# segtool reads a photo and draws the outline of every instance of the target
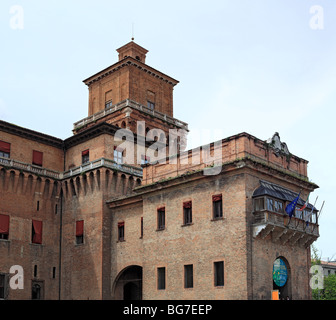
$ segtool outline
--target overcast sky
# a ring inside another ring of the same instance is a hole
[[[308,173],[311,180],[321,186],[310,197],[312,203],[318,195],[317,207],[321,208],[322,200],[326,201],[320,220],[320,238],[315,244],[324,257],[336,257],[336,217],[332,203],[335,197],[335,164],[336,46],[336,2],[331,0],[239,0],[167,1],[57,0],[0,0],[0,119],[64,139],[72,135],[73,123],[87,116],[88,100],[88,89],[81,81],[118,61],[117,49],[131,40],[133,22],[135,42],[149,50],[146,63],[180,81],[174,90],[174,117],[189,123],[192,136],[200,136],[201,140],[191,139],[192,147],[242,132],[247,132],[263,140],[270,138],[275,132],[279,132],[282,141],[287,143],[290,152],[309,161]]]

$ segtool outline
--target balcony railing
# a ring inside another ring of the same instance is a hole
[[[254,237],[258,237],[264,238],[270,234],[272,234],[272,238],[278,240],[282,241],[284,243],[288,241],[292,243],[291,238],[295,238],[295,242],[303,238],[305,243],[309,243],[315,241],[319,236],[319,225],[310,221],[309,221],[308,225],[305,220],[294,217],[294,216],[290,219],[288,215],[284,214],[277,213],[264,210],[266,211],[259,211],[253,213],[253,222],[252,222],[254,230],[253,231]]]
[[[95,169],[102,167],[109,168],[113,170],[117,170],[135,176],[142,177],[142,168],[136,167],[130,165],[124,164],[119,164],[112,160],[103,158],[98,159],[81,165],[64,172],[61,172],[48,169],[30,164],[24,163],[13,159],[0,157],[0,165],[3,165],[4,167],[16,169],[25,171],[59,180],[75,176],[82,173]]]
[[[63,173],[63,178],[68,178],[82,173],[87,171],[101,167],[106,167],[111,169],[115,169],[126,173],[140,177],[142,177],[142,168],[140,168],[125,164],[119,164],[112,160],[107,159],[103,158],[101,158],[94,161],[83,164],[80,166],[71,169]]]
[[[127,99],[114,105],[110,107],[96,113],[79,121],[74,123],[74,130],[78,130],[78,129],[106,116],[126,107],[130,107],[134,109],[139,110],[149,115],[153,116],[162,120],[179,128],[183,129],[188,130],[188,124],[184,122],[177,119],[155,110],[153,110],[130,99]]]
[[[22,170],[36,174],[49,177],[56,179],[61,179],[61,177],[62,173],[31,164],[24,163],[13,159],[0,157],[0,165],[2,165],[6,167],[15,169]]]

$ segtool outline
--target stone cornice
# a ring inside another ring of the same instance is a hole
[[[124,67],[129,66],[133,66],[163,81],[168,83],[173,86],[178,85],[179,81],[141,62],[131,57],[126,57],[126,58],[104,69],[88,78],[82,81],[89,86],[93,83],[100,80],[105,77],[115,72]]]
[[[61,149],[63,148],[63,140],[52,136],[35,131],[15,125],[4,121],[0,120],[0,131],[6,132],[15,135],[31,140],[36,141],[40,143],[46,144]]]

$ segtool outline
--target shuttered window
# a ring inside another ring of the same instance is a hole
[[[34,150],[33,151],[33,155],[32,164],[39,166],[42,166],[43,162],[43,152],[38,151]]]

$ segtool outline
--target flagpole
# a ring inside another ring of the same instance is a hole
[[[317,196],[315,201],[314,204],[314,205],[310,213],[307,217],[307,219],[309,219],[313,212],[318,198],[318,196]],[[305,219],[306,224],[305,231],[309,223],[308,220]],[[314,231],[314,227],[313,230],[311,231]]]
[[[317,216],[316,223],[317,226],[318,224],[318,220],[321,214],[325,201],[323,201],[321,208]],[[315,226],[314,227],[315,229]]]

